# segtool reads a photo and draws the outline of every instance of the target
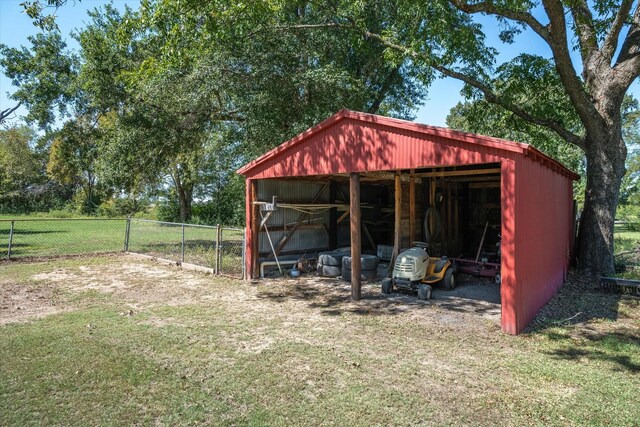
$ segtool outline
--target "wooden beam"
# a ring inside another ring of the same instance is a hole
[[[491,175],[489,176],[473,176],[451,177],[447,180],[454,183],[464,182],[462,183],[479,182],[483,182],[500,181],[501,177],[498,175]]]
[[[345,211],[337,220],[337,224],[341,223],[345,218],[349,216],[349,211]]]
[[[394,231],[394,243],[391,261],[389,265],[388,275],[390,276],[393,270],[394,264],[399,252],[401,243],[401,223],[402,201],[402,187],[401,174],[398,172],[395,176],[395,183],[394,187],[395,189],[394,206],[395,210]]]
[[[468,170],[448,171],[440,171],[417,173],[416,172],[415,177],[438,177],[461,176],[468,176],[486,174],[499,174],[501,170],[500,168],[491,168],[489,169],[472,169]]]
[[[373,239],[365,222],[361,221],[362,223],[362,228],[372,249],[376,250],[376,245],[374,240]]]
[[[413,174],[414,171],[412,169],[409,184],[409,236],[410,246],[416,239],[416,205],[415,182],[415,178]]]
[[[359,300],[361,297],[361,221],[360,198],[360,177],[358,173],[350,173],[350,223],[351,245],[351,294],[352,300]]]
[[[259,205],[252,203],[250,203],[251,218],[250,217],[251,225],[250,229],[251,237],[250,247],[251,259],[250,271],[248,273],[247,277],[258,278],[259,274],[258,264],[259,252],[259,231],[260,227],[259,216]],[[250,202],[257,201],[258,199],[257,181],[252,179],[248,184],[250,186],[249,193]]]

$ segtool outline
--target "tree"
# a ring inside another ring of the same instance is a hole
[[[79,65],[78,58],[66,50],[66,45],[59,33],[52,32],[28,37],[32,47],[12,48],[0,43],[0,67],[4,70],[4,74],[12,80],[12,84],[19,88],[9,96],[27,108],[28,112],[25,119],[28,123],[35,123],[43,129],[47,129],[55,123],[57,119],[77,114],[85,114],[82,97],[76,85],[76,81]]]
[[[30,145],[34,139],[35,133],[29,127],[23,126],[15,126],[7,129],[0,130],[0,195],[25,189],[30,185],[42,183],[43,179],[42,166],[38,159],[38,157]]]
[[[524,121],[547,128],[569,143],[584,151],[587,162],[587,178],[584,209],[581,217],[577,253],[579,267],[584,271],[596,275],[613,273],[613,228],[621,181],[625,173],[626,147],[622,136],[621,105],[629,87],[640,76],[640,4],[632,0],[588,2],[584,0],[542,0],[541,4],[522,0],[496,0],[474,1],[450,0],[394,2],[396,1],[357,2],[340,1],[318,5],[326,13],[312,24],[292,25],[290,31],[305,29],[329,31],[349,31],[377,41],[388,48],[390,58],[397,63],[410,63],[422,69],[423,77],[427,82],[437,74],[464,81],[467,95],[478,96],[509,111]],[[511,44],[523,29],[531,30],[550,50],[552,57],[530,61],[520,57],[500,66],[509,69],[517,88],[535,86],[548,75],[544,70],[551,65],[563,91],[544,95],[566,100],[565,104],[579,120],[579,129],[574,129],[557,108],[552,108],[538,96],[522,106],[515,90],[500,85],[504,80],[495,69],[497,50],[488,46],[480,24],[472,18],[476,15],[487,15],[495,18],[502,28],[501,39]],[[385,15],[375,20],[380,29],[371,29],[371,16]],[[574,64],[571,54],[574,49],[579,52],[579,64]]]
[[[116,113],[113,136],[100,149],[101,162],[112,179],[124,183],[127,174],[118,174],[117,169],[129,171],[128,176],[144,176],[150,181],[168,174],[180,204],[182,220],[189,219],[193,195],[207,186],[206,176],[213,166],[223,168],[220,182],[230,183],[227,175],[246,160],[301,131],[343,107],[395,114],[407,117],[420,98],[420,86],[406,70],[383,62],[384,47],[361,41],[357,36],[346,40],[338,35],[289,34],[272,26],[272,22],[304,21],[305,13],[295,8],[276,13],[270,8],[244,8],[231,1],[202,5],[197,2],[145,1],[138,12],[126,11],[124,17],[110,7],[91,13],[92,21],[79,34],[83,64],[79,76],[80,86],[89,96],[92,107],[104,114]],[[223,164],[215,163],[212,156],[203,155],[218,135],[227,135],[219,152],[233,152],[235,161]]]
[[[82,117],[75,121],[68,121],[54,138],[50,148],[49,159],[47,165],[47,173],[54,180],[63,184],[70,184],[82,190],[81,208],[84,213],[93,213],[99,204],[99,199],[96,193],[97,177],[95,173],[99,132],[90,119]]]

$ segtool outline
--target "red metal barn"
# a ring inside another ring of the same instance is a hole
[[[492,250],[499,241],[498,261],[501,266],[500,296],[502,330],[513,335],[523,331],[539,310],[557,291],[566,278],[573,242],[574,229],[572,183],[578,176],[530,145],[347,110],[341,111],[239,169],[247,181],[246,204],[246,277],[257,278],[261,262],[272,260],[274,250],[282,259],[350,245],[354,259],[359,259],[360,250],[374,250],[377,244],[393,244],[395,253],[430,230],[438,253],[456,257],[465,253],[472,256]],[[274,195],[278,203],[293,209],[277,209],[265,220],[258,202],[271,202]],[[359,267],[354,264],[352,285],[359,296]],[[309,210],[317,205],[326,209]]]

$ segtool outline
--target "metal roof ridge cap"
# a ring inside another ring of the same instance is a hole
[[[524,153],[530,145],[530,144],[493,137],[485,135],[471,133],[438,126],[429,125],[406,120],[367,113],[346,110],[348,118],[373,123],[379,123],[397,128],[398,125],[407,130],[413,130],[418,132],[447,138],[473,144],[479,144],[513,152]]]
[[[342,109],[337,112],[326,119],[302,132],[290,139],[273,148],[262,155],[246,164],[237,170],[236,173],[243,175],[248,171],[260,164],[276,156],[310,137],[315,134],[334,124],[339,122],[347,117],[347,113],[352,112],[346,109]]]
[[[557,172],[562,174],[576,181],[580,179],[580,175],[571,170],[558,161],[552,158],[530,144],[525,154],[528,157],[532,157],[533,160],[538,162]],[[545,161],[549,162],[549,165],[545,164]]]

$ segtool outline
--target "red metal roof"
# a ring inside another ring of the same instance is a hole
[[[487,136],[458,131],[447,128],[433,126],[371,114],[342,109],[330,117],[271,150],[240,168],[237,172],[245,176],[250,175],[252,170],[268,161],[286,153],[301,143],[346,119],[351,119],[365,126],[373,124],[382,125],[401,130],[414,132],[426,136],[444,138],[484,147],[499,151],[520,154],[530,158],[563,175],[575,180],[579,179],[579,176],[555,160],[528,144]]]

